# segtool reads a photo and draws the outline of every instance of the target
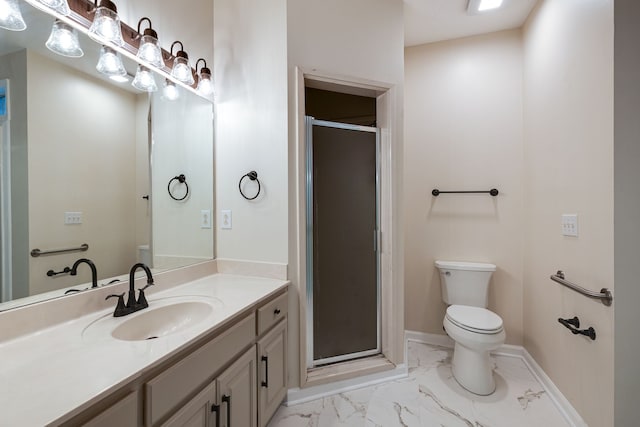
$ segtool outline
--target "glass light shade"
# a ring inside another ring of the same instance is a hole
[[[84,53],[79,44],[77,31],[69,25],[56,19],[53,25],[51,33],[46,43],[46,47],[50,50],[60,55],[68,57],[82,57]]]
[[[179,91],[174,82],[171,81],[167,79],[165,79],[165,83],[163,89],[163,97],[169,101],[173,101],[179,98]]]
[[[172,70],[171,75],[180,81],[185,83],[192,86],[195,81],[192,74],[190,65],[187,57],[177,56],[174,61]]]
[[[0,0],[0,28],[15,31],[22,31],[26,29],[26,24],[22,16],[17,0]]]
[[[136,57],[146,62],[157,67],[161,68],[165,65],[163,60],[160,47],[158,45],[158,39],[150,35],[141,35],[140,45]]]
[[[134,79],[131,85],[142,91],[153,92],[157,91],[157,87],[153,73],[147,68],[143,66],[139,65]]]
[[[70,15],[70,9],[67,0],[37,0],[42,4],[48,7],[65,16]]]
[[[211,79],[211,75],[203,70],[200,74],[200,78],[198,83],[197,90],[200,93],[207,96],[212,94],[214,90],[213,84]]]
[[[107,7],[99,6],[96,10],[94,19],[89,30],[89,35],[93,38],[101,42],[108,41],[120,46],[124,46],[124,42],[121,30],[120,20],[117,12]]]
[[[127,73],[124,67],[120,53],[111,48],[103,45],[100,52],[100,57],[96,69],[102,74],[110,77],[115,76],[125,76]]]

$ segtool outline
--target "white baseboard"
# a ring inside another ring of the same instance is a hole
[[[536,379],[542,386],[549,397],[568,423],[572,426],[577,427],[587,427],[586,423],[575,409],[544,371],[524,347],[505,344],[491,354],[510,357],[516,357],[522,359],[529,370]],[[414,331],[405,331],[405,342],[411,341],[449,348],[454,348],[454,341],[446,335],[433,334]]]
[[[393,369],[366,375],[360,377],[304,388],[305,389],[295,388],[289,389],[284,404],[288,406],[294,405],[345,392],[407,377],[408,375],[408,369],[406,364],[398,365]]]
[[[543,386],[543,387],[556,406],[568,422],[575,427],[587,427],[587,424],[575,409],[556,386],[525,348],[522,348],[522,358],[529,369],[536,378]]]

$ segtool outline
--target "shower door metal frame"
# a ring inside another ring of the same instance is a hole
[[[350,360],[357,358],[376,355],[381,353],[381,275],[380,244],[380,203],[381,143],[379,129],[375,127],[363,126],[315,119],[309,116],[305,116],[306,150],[306,301],[306,310],[307,368],[312,368],[323,365]],[[354,131],[375,133],[376,137],[375,192],[375,217],[375,229],[373,233],[372,240],[375,253],[376,273],[376,348],[363,351],[314,360],[314,346],[313,321],[314,317],[313,302],[313,229],[314,222],[313,211],[313,126],[319,126]]]

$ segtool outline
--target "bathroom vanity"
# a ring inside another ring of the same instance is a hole
[[[224,274],[213,274],[148,296],[149,308],[122,318],[113,318],[113,307],[90,313],[46,329],[37,331],[0,343],[3,364],[1,378],[2,424],[30,426],[54,425],[121,426],[235,426],[250,427],[265,426],[287,393],[287,333],[288,281]]]

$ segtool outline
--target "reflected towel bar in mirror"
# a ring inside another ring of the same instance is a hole
[[[41,250],[37,248],[32,250],[30,253],[32,257],[38,257],[42,255],[52,255],[80,251],[88,251],[89,245],[85,243],[78,247],[61,249],[47,250]]]

